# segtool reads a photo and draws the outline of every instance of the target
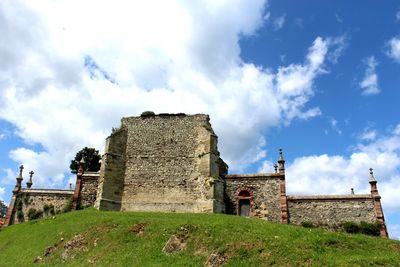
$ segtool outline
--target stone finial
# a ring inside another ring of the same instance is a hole
[[[31,188],[33,183],[32,180],[32,179],[34,172],[32,171],[29,172],[30,176],[30,177],[27,183],[26,182],[27,188]]]
[[[373,173],[373,169],[372,168],[368,169],[370,170],[370,176],[369,181],[372,182],[376,182],[376,180]]]
[[[19,170],[20,168],[19,174],[16,179],[16,184],[14,189],[13,192],[14,193],[18,192],[21,188],[21,185],[23,178],[22,174],[24,167],[23,165],[20,165]]]
[[[351,188],[351,195],[352,195],[356,194],[354,192],[354,188]]]
[[[274,172],[277,173],[277,170],[278,166],[275,162],[274,167]]]
[[[85,165],[86,163],[83,157],[82,155],[82,157],[78,164],[79,164],[78,171],[78,175],[82,175],[85,170]]]
[[[19,170],[20,168],[19,175],[17,178],[17,179],[21,179],[22,180],[23,179],[22,174],[24,167],[23,165],[20,165]]]
[[[285,169],[284,167],[285,161],[283,157],[282,147],[281,149],[280,147],[279,152],[279,158],[278,162],[279,166],[279,172],[280,174],[284,174],[285,173]]]
[[[69,188],[71,191],[72,187],[72,183],[69,183]]]

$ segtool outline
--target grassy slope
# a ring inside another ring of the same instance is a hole
[[[211,252],[217,252],[226,258],[225,266],[267,266],[271,265],[286,266],[400,266],[400,242],[361,235],[354,235],[269,223],[261,220],[214,214],[180,214],[101,212],[89,209],[56,216],[55,218],[43,219],[12,226],[0,231],[0,266],[23,266],[36,265],[57,266],[61,265],[80,266],[203,266]],[[162,250],[165,244],[172,234],[185,237],[187,244],[186,249],[167,256]],[[66,245],[70,239],[77,241],[77,249],[70,248],[64,261],[62,255],[66,253]],[[57,243],[56,249],[49,256],[43,257],[45,249]],[[32,261],[39,255],[44,259],[35,265]],[[143,229],[133,225],[142,223]]]

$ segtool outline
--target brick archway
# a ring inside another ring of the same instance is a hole
[[[239,216],[251,216],[252,213],[254,209],[254,196],[253,192],[250,188],[246,187],[240,187],[236,192],[236,214]]]

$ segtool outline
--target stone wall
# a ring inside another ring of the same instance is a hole
[[[43,212],[43,217],[50,216],[55,214],[61,212],[66,205],[72,200],[73,190],[46,189],[29,189],[25,188],[21,189],[17,196],[12,217],[10,224],[14,224],[29,220],[28,213],[31,208]],[[23,217],[18,216],[19,205],[20,205]],[[45,210],[45,206],[49,207],[49,209]]]
[[[109,136],[106,141],[105,153],[102,158],[102,162],[100,172],[100,176],[98,182],[98,189],[95,203],[95,207],[99,209],[110,210],[120,210],[121,206],[121,201],[124,185],[125,159],[126,144],[127,138],[127,129],[121,128]]]
[[[310,222],[314,225],[319,227],[331,229],[338,229],[343,222],[359,222],[363,221],[371,223],[375,222],[376,220],[373,200],[371,195],[366,194],[364,195],[347,195],[301,196],[288,196],[289,220],[290,223],[299,225],[303,222]]]
[[[99,176],[99,172],[85,172],[82,176],[82,182],[81,186],[82,186],[79,199],[81,208],[82,207],[86,207],[93,206],[96,200],[97,194]]]
[[[251,212],[250,216],[253,216],[276,222],[281,222],[280,193],[280,181],[281,175],[272,173],[270,174],[252,174],[230,175],[225,176],[226,187],[225,192],[225,196],[226,212],[230,214],[237,214],[238,212],[237,206],[238,200],[238,194],[243,190],[250,191],[252,199],[251,204]]]
[[[162,114],[158,115],[123,118],[120,130],[126,136],[113,134],[107,141],[106,153],[100,174],[98,199],[95,205],[101,209],[110,209],[109,200],[118,202],[120,206],[110,208],[132,211],[160,211],[183,212],[221,212],[225,211],[223,199],[223,181],[219,176],[225,172],[227,167],[220,158],[217,148],[217,138],[214,134],[207,115],[199,114],[195,115],[175,114]],[[112,154],[111,150],[119,150]]]

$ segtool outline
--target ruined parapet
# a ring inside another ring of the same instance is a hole
[[[98,209],[103,210],[121,210],[121,202],[124,186],[126,154],[127,131],[125,127],[121,127],[112,133],[106,140],[105,152],[102,157],[102,161],[98,183],[97,195],[94,206]]]
[[[82,207],[87,207],[94,206],[94,205],[96,201],[98,186],[99,177],[100,173],[98,172],[88,172],[88,171],[83,173],[81,180],[82,180],[81,184],[81,188],[79,202],[79,206]]]
[[[370,173],[371,194],[354,194],[354,189],[351,187],[351,194],[345,195],[326,195],[304,196],[288,196],[289,220],[290,223],[299,225],[303,223],[311,223],[316,226],[328,229],[336,230],[341,228],[342,224],[348,222],[354,222],[359,223],[361,222],[374,223],[378,220],[381,224],[380,235],[383,237],[388,237],[379,194],[376,185],[376,181],[371,168]]]
[[[267,220],[277,222],[281,222],[280,194],[281,174],[277,173],[259,173],[255,174],[240,174],[226,175],[225,178],[226,185],[225,194],[225,198],[227,213],[245,216],[258,217]]]
[[[122,118],[120,129],[108,138],[99,181],[98,198],[96,202],[96,208],[108,210],[108,209],[132,211],[159,211],[182,212],[221,212],[225,210],[223,198],[224,183],[220,176],[227,172],[227,165],[220,159],[217,147],[217,138],[212,129],[207,115],[201,114],[192,115],[178,114],[157,114],[146,112],[139,117]]]
[[[33,217],[36,218],[50,216],[62,211],[66,206],[70,205],[74,191],[73,190],[51,189],[36,189],[32,188],[34,171],[29,172],[30,176],[27,182],[27,188],[22,188],[22,182],[23,178],[22,173],[24,168],[21,164],[20,168],[20,172],[16,180],[17,180],[6,216],[5,226],[20,223],[28,220]]]
[[[241,174],[225,175],[224,178],[226,183],[225,196],[225,200],[228,213],[244,216],[258,217],[266,220],[288,224],[288,210],[286,197],[285,176],[285,169],[284,167],[285,161],[283,157],[282,149],[280,149],[278,162],[279,166],[279,173],[277,164],[274,165],[274,173]]]
[[[370,194],[351,194],[347,195],[325,195],[303,196],[288,196],[289,220],[290,223],[300,225],[303,223],[311,223],[315,226],[335,230],[340,229],[342,224],[346,222],[359,222],[364,221],[370,223],[374,223],[376,220],[374,212],[373,200]]]

